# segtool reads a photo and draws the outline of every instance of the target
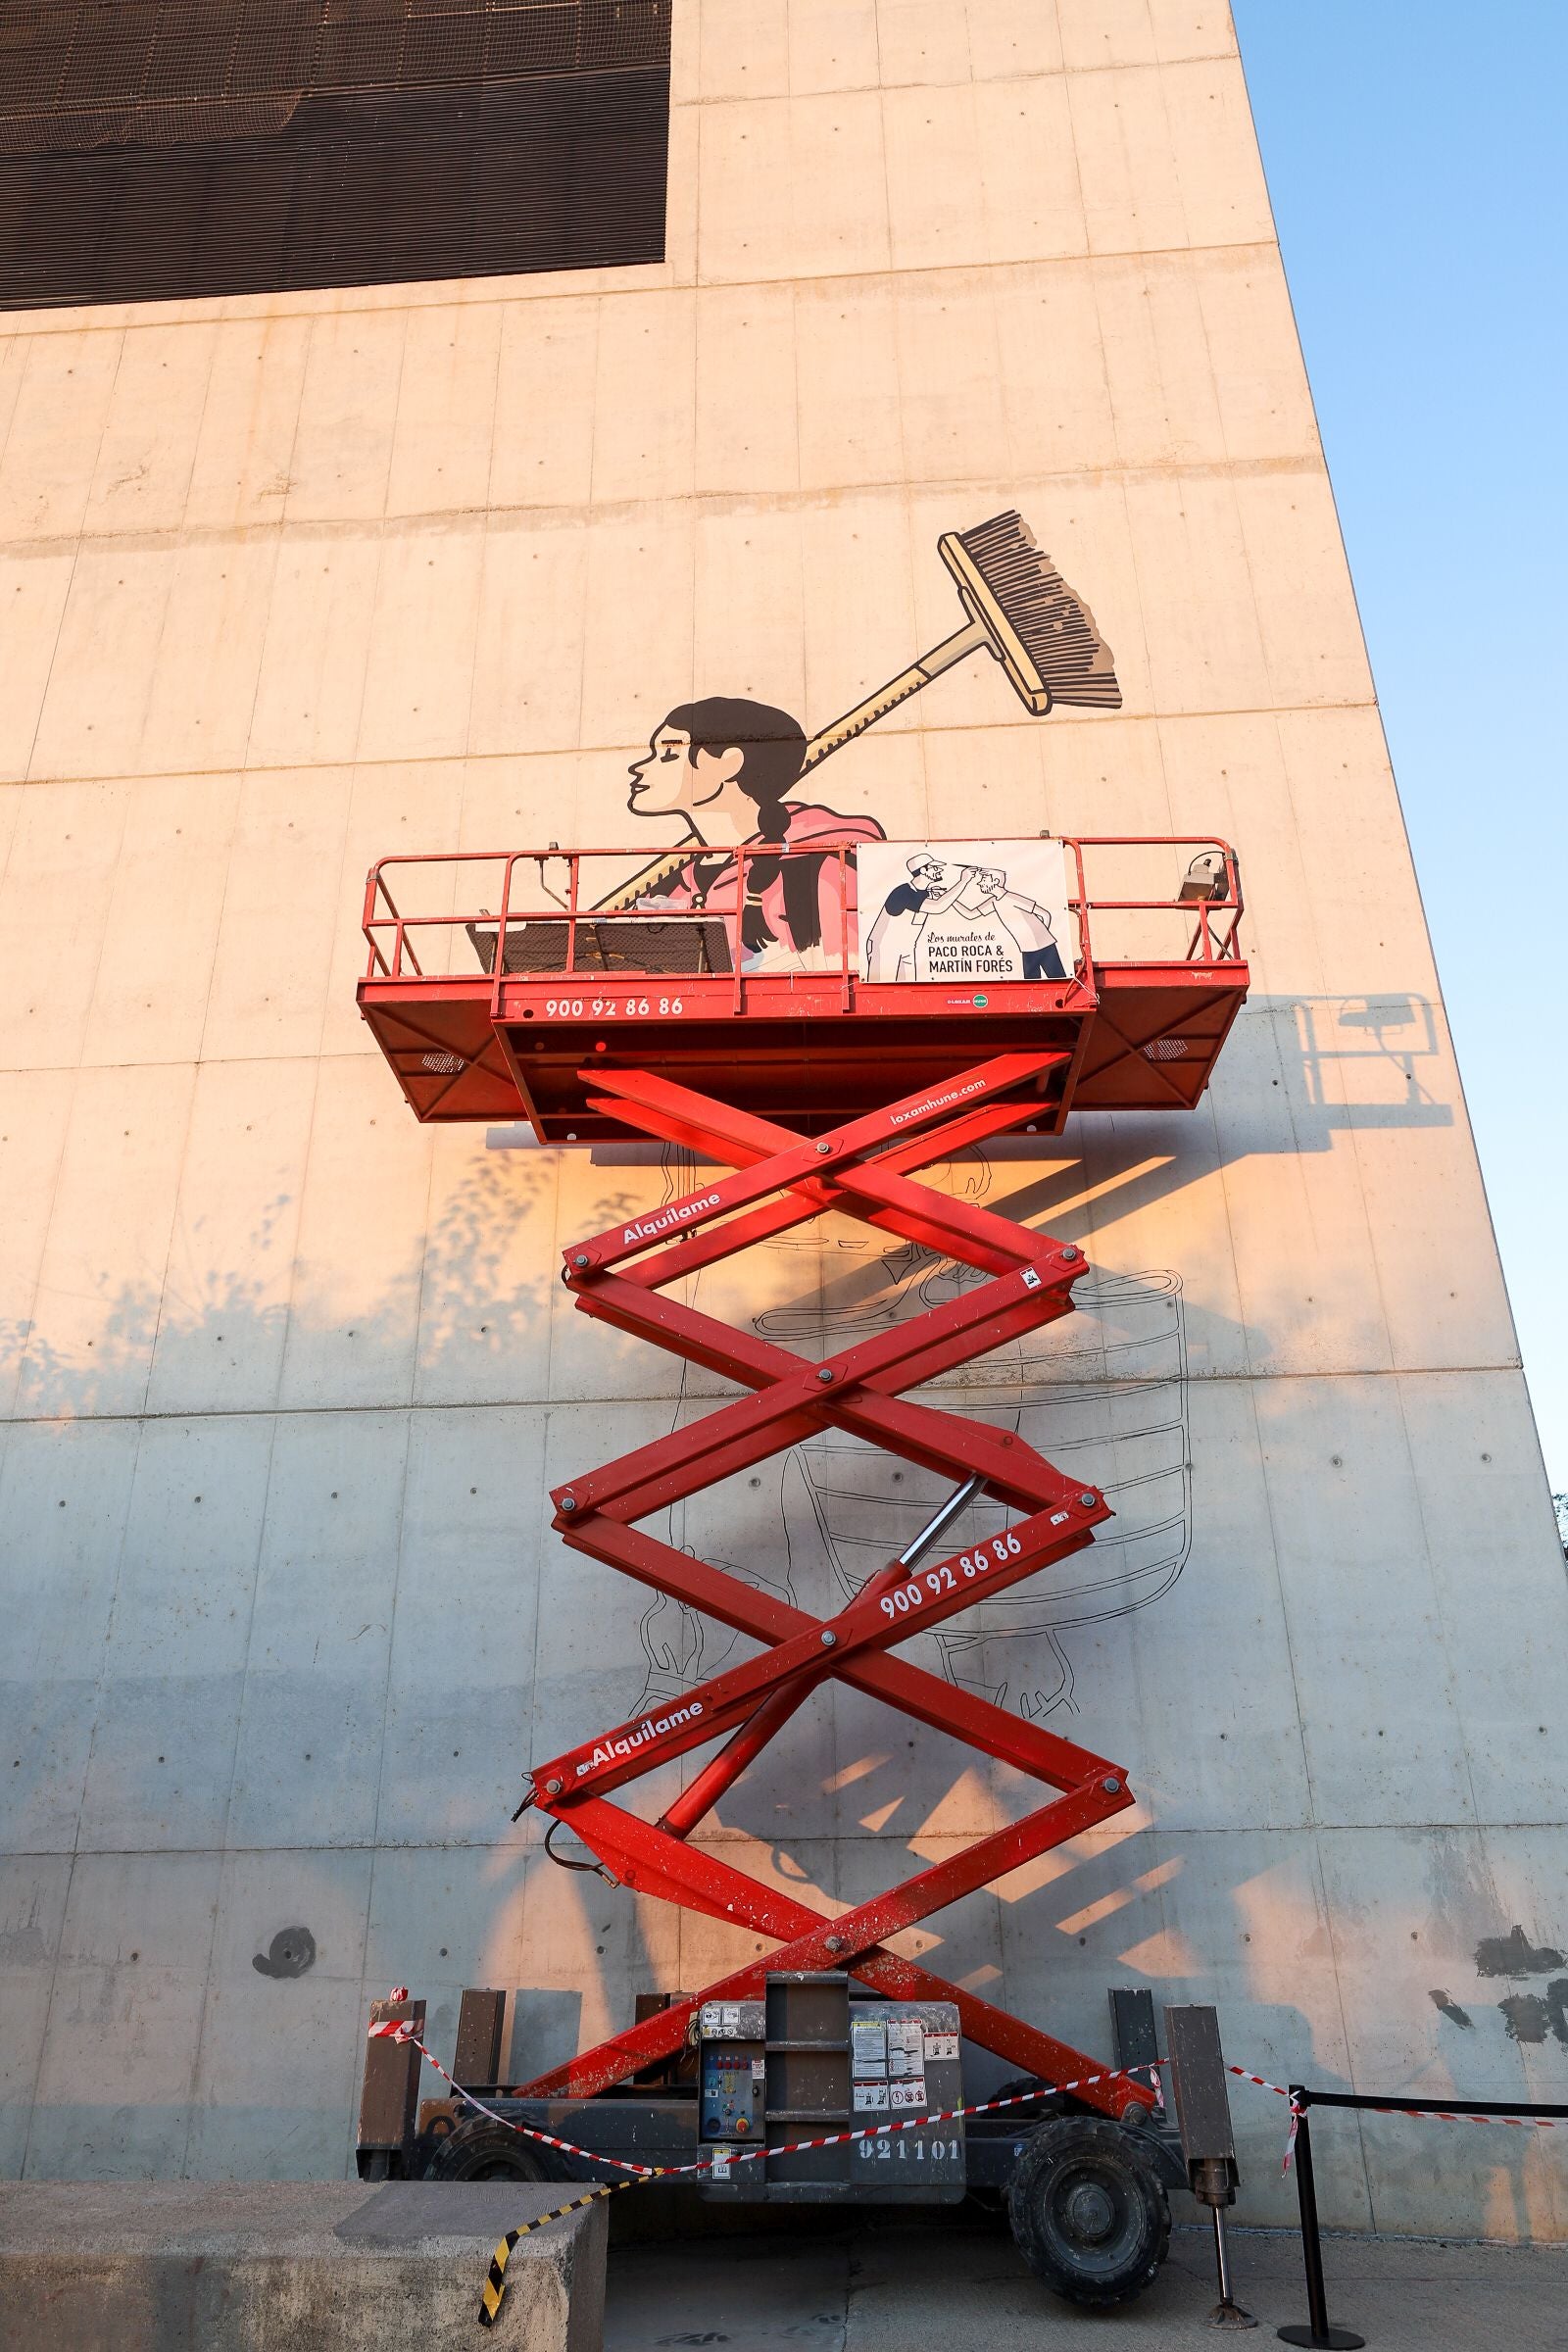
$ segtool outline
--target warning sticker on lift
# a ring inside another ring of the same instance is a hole
[[[924,2035],[921,2020],[916,2019],[891,2019],[887,2029],[891,2110],[917,2112],[926,2106],[926,2089],[924,2072]]]
[[[922,2023],[918,2018],[891,2020],[887,2028],[888,2055],[888,2074],[895,2082],[902,2078],[922,2074],[924,2069],[924,2034]]]
[[[928,2033],[925,2037],[924,2051],[926,2063],[957,2062],[959,2055],[959,2038],[958,2034],[934,2034]]]
[[[858,2018],[851,2022],[852,2075],[856,2081],[886,2081],[888,2073],[887,2026],[879,2019]]]
[[[726,2146],[716,2146],[711,2152],[711,2170],[710,2177],[714,2181],[727,2180],[731,2178],[731,2149]]]
[[[855,2113],[886,2113],[889,2107],[890,2086],[886,2082],[856,2081],[853,2085],[853,2100]]]

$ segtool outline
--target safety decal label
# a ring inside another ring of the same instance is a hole
[[[958,2034],[935,2034],[928,2033],[925,2037],[925,2057],[928,2064],[957,2061],[959,2054],[959,2038]]]
[[[883,2020],[852,2018],[851,2029],[852,2056],[852,2075],[856,2080],[885,2081],[888,2073],[887,2028]]]
[[[889,2086],[886,2082],[866,2081],[856,2081],[853,2085],[853,2100],[855,2113],[885,2113],[889,2107]]]
[[[922,2023],[918,2018],[890,2020],[888,2027],[888,2072],[893,2081],[924,2074],[924,2035]]]

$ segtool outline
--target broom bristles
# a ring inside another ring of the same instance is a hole
[[[1102,637],[1089,608],[1064,580],[1017,511],[1008,511],[956,535],[1054,702],[1088,708],[1120,710],[1122,699],[1110,650]]]

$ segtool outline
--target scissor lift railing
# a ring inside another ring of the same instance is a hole
[[[738,911],[717,921],[697,909],[661,942],[666,969],[636,970],[658,910],[584,908],[583,858],[558,852],[382,862],[367,887],[371,962],[360,1003],[420,1118],[528,1116],[542,1139],[649,1136],[732,1172],[568,1249],[563,1272],[579,1311],[730,1381],[749,1394],[554,1491],[555,1525],[566,1544],[751,1639],[760,1654],[532,1769],[525,1800],[577,1837],[615,1883],[751,1932],[775,1948],[522,2087],[518,2097],[595,2096],[677,2052],[700,2003],[760,1998],[769,1971],[843,1970],[889,1996],[954,2001],[967,2038],[1050,2082],[1102,2074],[1091,2058],[895,1951],[892,1937],[1134,1803],[1121,1767],[895,1654],[900,1644],[1086,1547],[1111,1512],[1101,1492],[1065,1477],[1018,1436],[908,1394],[1065,1314],[1087,1266],[1079,1250],[914,1180],[914,1171],[1014,1131],[1056,1132],[1074,1105],[1167,1108],[1196,1102],[1247,990],[1235,858],[1223,845],[1144,841],[1068,844],[1076,884],[1069,970],[1053,982],[872,985],[855,973],[853,865],[842,851],[840,936],[814,968],[749,970]],[[1033,1812],[835,1915],[742,1869],[692,1835],[817,1688],[830,1678],[1021,1772],[1052,1792]],[[828,1427],[954,1480],[929,1540],[981,1490],[1010,1515],[1003,1534],[930,1561],[907,1548],[824,1620],[654,1535],[644,1522]],[[669,1295],[685,1279],[832,1210],[963,1263],[984,1281],[818,1363]],[[1207,852],[1173,894],[1090,895],[1085,851],[1191,853]],[[722,1743],[655,1821],[617,1801],[628,1786],[715,1740]],[[404,865],[443,871],[449,904],[416,912],[395,903],[388,873]],[[1147,2084],[1114,2072],[1082,2090],[1085,2102],[1114,2116],[1154,2103]],[[563,858],[566,889],[540,904],[520,892],[519,867]],[[1104,934],[1131,919],[1166,936],[1133,936],[1119,959],[1105,954]],[[470,961],[421,954],[418,939],[463,938]],[[471,866],[490,865],[491,904],[473,904]]]
[[[630,903],[616,886],[645,852],[537,850],[389,858],[370,870],[364,911],[369,961],[359,988],[360,1005],[416,1115],[425,1120],[529,1120],[543,1141],[589,1142],[627,1132],[615,1113],[592,1109],[580,1071],[598,1055],[611,1067],[656,1059],[670,1075],[810,1132],[879,1095],[919,1087],[991,1052],[1045,1043],[1067,1051],[1036,1107],[1036,1126],[1057,1132],[1070,1108],[1191,1107],[1200,1094],[1248,986],[1239,936],[1242,901],[1234,852],[1208,837],[1067,840],[1068,927],[1061,979],[975,984],[869,981],[858,972],[854,850],[737,851],[727,905],[720,911]],[[748,873],[765,856],[775,867],[799,859],[839,868],[831,933],[790,968],[750,954],[741,933]]]
[[[461,931],[478,953],[474,930],[487,925],[490,969],[505,976],[508,947],[531,924],[554,923],[563,932],[561,973],[593,977],[604,970],[595,954],[595,933],[608,922],[668,926],[671,913],[659,904],[596,905],[593,879],[605,886],[642,853],[629,848],[563,851],[553,843],[541,851],[402,853],[379,859],[368,875],[363,922],[370,953],[368,978],[440,977],[457,972],[453,934]],[[1238,957],[1241,899],[1235,852],[1212,836],[1104,836],[1062,839],[1072,884],[1068,903],[1076,931],[1075,959],[1081,968],[1101,959],[1111,962],[1221,962]],[[744,904],[751,868],[793,862],[830,863],[838,869],[838,922],[824,948],[823,968],[853,979],[857,942],[855,846],[827,844],[806,852],[742,846],[734,852],[734,898]],[[1115,852],[1188,855],[1181,887],[1168,895],[1114,888],[1095,863]],[[428,877],[448,873],[461,906],[448,909],[398,904],[391,878]],[[1173,911],[1184,917],[1185,945],[1174,931],[1153,954],[1117,918],[1141,913],[1162,918]],[[737,906],[717,919],[726,936],[727,969],[739,1004],[744,961]],[[1191,880],[1192,861],[1212,852],[1218,869],[1200,887]],[[476,906],[472,895],[488,878],[498,906]],[[428,935],[435,943],[434,956],[420,956],[419,948]]]

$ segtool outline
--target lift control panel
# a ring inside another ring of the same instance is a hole
[[[884,2201],[950,2202],[962,2198],[967,2179],[962,2121],[925,2122],[962,2104],[959,2016],[955,2003],[851,1999],[852,1982],[843,1972],[768,1972],[763,2001],[704,2002],[695,2020],[700,2092],[699,2136],[713,2166],[703,2193],[724,2199],[818,2202],[847,2197]],[[760,2161],[736,2161],[756,2150],[767,2151]]]
[[[704,2144],[728,2143],[738,2146],[760,2143],[765,2137],[766,2088],[765,2008],[761,2001],[705,2004],[698,2017],[699,2085],[699,2137]]]
[[[761,2139],[765,2106],[765,2057],[760,2043],[704,2043],[700,2071],[701,2100],[700,2138],[705,2142]]]

